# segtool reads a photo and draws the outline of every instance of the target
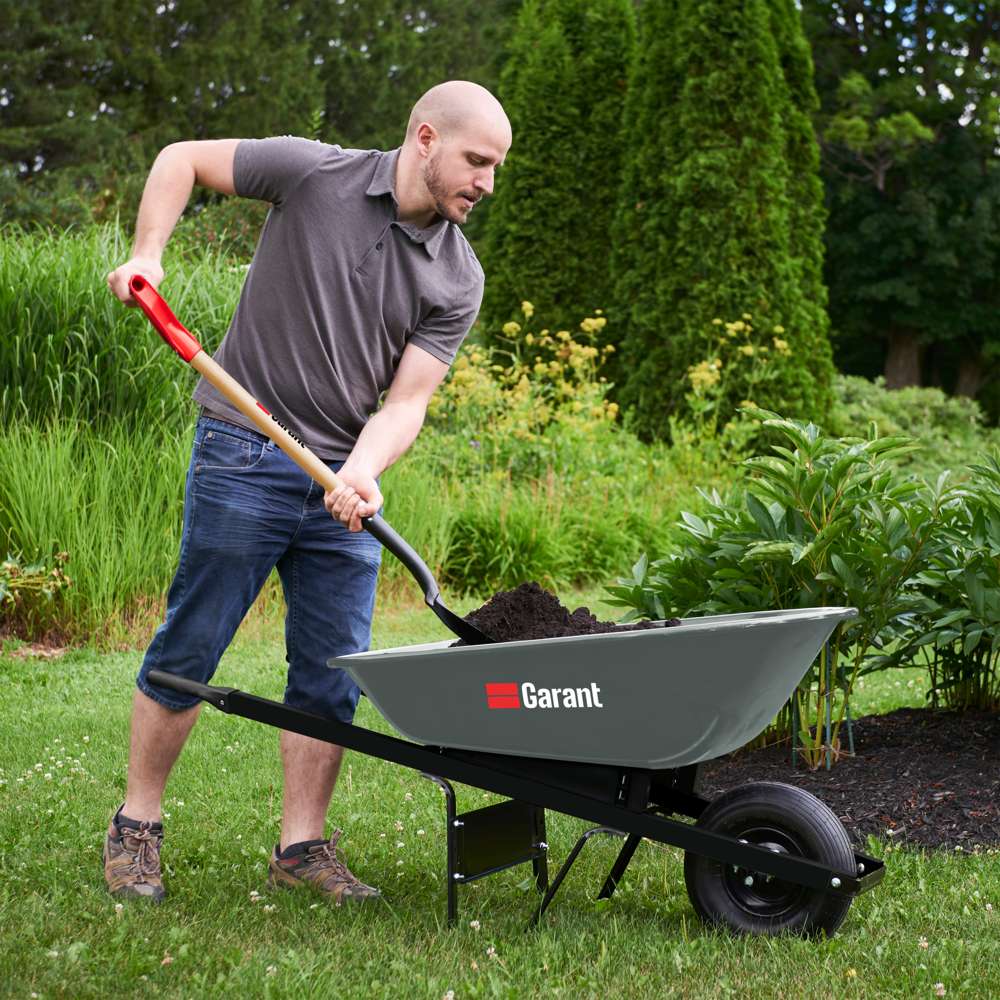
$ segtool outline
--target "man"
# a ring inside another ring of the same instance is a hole
[[[186,483],[184,525],[178,570],[168,594],[166,615],[143,660],[134,697],[126,799],[109,824],[104,854],[106,879],[112,894],[161,900],[164,896],[160,869],[161,801],[168,775],[200,711],[198,700],[149,685],[148,672],[156,668],[206,682],[271,570],[277,566],[286,599],[287,704],[350,723],[360,693],[344,672],[326,667],[329,657],[368,649],[380,546],[360,525],[383,505],[377,477],[409,448],[423,423],[426,407],[478,312],[483,290],[483,271],[459,229],[478,200],[489,193],[512,140],[509,121],[493,95],[473,83],[453,80],[430,89],[413,108],[402,147],[391,152],[350,150],[294,137],[176,143],[160,152],[148,178],[139,210],[133,258],[107,276],[110,289],[123,303],[134,305],[127,282],[136,273],[159,285],[161,253],[196,184],[272,203],[234,317],[215,359],[337,471],[344,486],[327,495],[202,379],[193,396],[202,408]],[[339,830],[325,837],[326,814],[341,763],[343,748],[282,731],[284,785],[281,836],[270,861],[270,884],[312,887],[334,902],[370,900],[380,895],[349,872],[338,844]]]

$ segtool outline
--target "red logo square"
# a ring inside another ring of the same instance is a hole
[[[491,709],[516,709],[521,707],[517,683],[485,683],[488,706]]]

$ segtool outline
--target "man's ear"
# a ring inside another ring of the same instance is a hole
[[[425,157],[429,157],[440,136],[436,129],[430,123],[422,122],[418,127],[416,134],[416,142],[417,148],[421,156]]]

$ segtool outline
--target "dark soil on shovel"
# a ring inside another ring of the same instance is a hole
[[[915,847],[961,849],[1000,847],[1000,714],[905,708],[880,716],[867,716],[854,722],[855,756],[841,756],[827,772],[824,763],[818,771],[808,771],[803,764],[793,769],[788,744],[739,753],[707,763],[702,772],[700,793],[711,798],[723,791],[752,781],[779,781],[803,787],[821,799],[842,821],[855,845],[863,848],[868,833]],[[847,744],[846,732],[842,731],[841,742]]]
[[[646,621],[624,626],[600,621],[584,606],[571,612],[560,603],[558,598],[533,581],[496,595],[479,608],[465,616],[467,621],[474,625],[496,642],[502,642],[585,635],[666,627],[681,624],[678,618],[656,623]],[[465,645],[463,639],[454,645]]]

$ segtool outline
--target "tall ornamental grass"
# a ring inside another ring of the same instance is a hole
[[[69,554],[64,567],[73,584],[40,607],[36,625],[41,632],[53,631],[69,640],[97,634],[111,639],[165,589],[175,566],[180,528],[188,434],[156,428],[134,431],[125,426],[110,425],[99,433],[83,424],[64,421],[43,426],[16,423],[0,432],[0,551],[49,564],[61,551]]]
[[[193,413],[190,378],[174,354],[163,345],[139,310],[126,308],[108,291],[106,273],[127,260],[132,247],[117,226],[106,225],[79,230],[26,232],[13,226],[0,229],[0,422],[20,420],[42,423],[54,418],[80,420],[92,425],[143,428],[157,422],[177,431],[189,423]],[[182,241],[173,244],[164,261],[166,273],[161,289],[179,316],[211,351],[222,338],[236,304],[243,275],[241,267],[212,251],[187,252]]]
[[[185,478],[192,429],[173,431],[157,426],[139,429],[112,425],[97,430],[80,422],[54,421],[42,426],[18,422],[0,429],[0,559],[8,553],[26,564],[56,565],[58,553],[69,553],[64,568],[72,583],[15,621],[0,608],[0,628],[30,623],[29,639],[51,633],[70,641],[91,640],[102,647],[140,639],[156,622],[178,558]],[[384,516],[423,557],[442,584],[457,594],[484,595],[534,578],[555,589],[607,580],[622,558],[665,543],[664,532],[694,497],[691,488],[678,483],[667,465],[612,477],[579,476],[524,482],[491,471],[451,473],[444,452],[456,442],[432,428],[425,431],[414,450],[383,476]],[[398,595],[420,597],[419,587],[399,561],[385,555],[380,586]],[[646,477],[649,488],[639,489],[637,477]]]

